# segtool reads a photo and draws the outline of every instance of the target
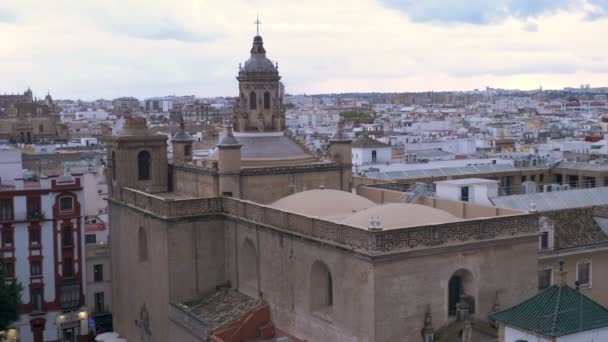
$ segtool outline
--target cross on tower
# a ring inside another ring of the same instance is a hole
[[[256,15],[256,21],[253,23],[256,24],[256,28],[257,36],[259,36],[259,25],[263,23],[259,20],[259,15]]]

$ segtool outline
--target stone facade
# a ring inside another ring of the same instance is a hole
[[[31,144],[38,143],[62,142],[67,140],[68,136],[67,128],[60,124],[59,109],[54,103],[50,95],[47,95],[43,101],[37,101],[33,98],[32,91],[28,89],[23,95],[0,95],[0,139],[5,139],[10,141]]]
[[[121,227],[112,231],[112,244],[117,243],[115,259],[120,265],[113,279],[120,299],[115,302],[115,327],[130,340],[138,338],[139,330],[131,323],[144,302],[149,309],[153,341],[168,339],[168,302],[186,301],[211,292],[219,285],[227,284],[252,297],[261,298],[270,304],[276,324],[298,336],[314,341],[369,341],[418,340],[426,309],[430,305],[435,324],[441,327],[450,321],[447,308],[448,282],[451,276],[465,269],[473,285],[465,291],[475,298],[477,318],[485,319],[495,304],[510,306],[524,299],[536,290],[536,254],[537,247],[536,218],[528,214],[467,221],[468,225],[448,224],[436,227],[373,232],[279,210],[251,202],[229,198],[171,200],[124,188],[122,201],[111,201],[111,227]],[[331,275],[333,286],[331,307],[314,307],[315,296],[324,290],[315,286],[313,268],[321,262]],[[141,229],[145,230],[145,244],[149,252],[145,261],[141,259]],[[424,243],[436,228],[442,231],[437,241]],[[489,235],[482,234],[486,227],[493,227]]]

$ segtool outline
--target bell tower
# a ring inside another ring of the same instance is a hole
[[[108,168],[107,181],[109,185],[110,197],[121,200],[121,187],[127,187],[151,193],[168,192],[167,137],[163,135],[150,134],[144,118],[136,117],[127,117],[124,128],[119,135],[106,137]]]
[[[271,132],[283,131],[285,127],[285,110],[283,103],[278,63],[274,63],[267,58],[262,38],[259,34],[259,28],[260,20],[255,20],[258,27],[257,34],[254,38],[252,47],[250,51],[250,58],[243,65],[239,65],[239,69],[237,79],[239,83],[239,94],[238,103],[234,111],[233,125],[235,132]]]

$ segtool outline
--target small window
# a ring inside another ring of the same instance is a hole
[[[264,109],[270,109],[270,94],[269,92],[265,92],[264,95]]]
[[[13,244],[13,234],[11,230],[6,230],[2,232],[2,246],[5,247],[11,247]]]
[[[31,228],[29,233],[30,243],[32,245],[38,245],[40,244],[41,234],[40,228]]]
[[[73,231],[71,226],[67,225],[62,227],[62,246],[65,247],[71,247],[73,244]]]
[[[44,131],[44,127],[41,123],[39,126],[39,133],[43,133]]]
[[[544,182],[544,174],[540,174],[539,177],[539,182],[542,183]]]
[[[550,286],[551,286],[552,270],[553,269],[543,269],[538,272],[538,286],[539,290],[542,290]]]
[[[36,219],[40,218],[40,197],[28,197],[27,200],[27,212],[30,219]]]
[[[59,203],[60,211],[71,211],[75,208],[74,207],[73,197],[69,196],[66,196],[61,198],[60,199]]]
[[[577,264],[577,280],[581,286],[591,286],[591,262],[589,261],[585,261]]]
[[[70,258],[67,258],[63,259],[62,267],[63,269],[63,277],[72,277],[73,275],[73,266],[72,259]]]
[[[96,235],[94,234],[86,234],[85,237],[85,243],[88,244],[92,244],[96,243]]]
[[[549,233],[547,232],[542,232],[541,236],[540,237],[540,241],[541,249],[543,250],[548,248]]]
[[[103,265],[101,264],[98,264],[94,265],[94,281],[97,282],[102,282],[103,280]]]
[[[527,181],[527,176],[523,175],[525,176],[521,176],[521,181],[522,183]]]
[[[105,312],[105,306],[104,293],[102,292],[98,292],[94,294],[95,298],[95,311],[96,313],[100,313]]]
[[[41,266],[41,262],[39,261],[32,261],[30,265],[30,276],[35,277],[33,276],[38,276],[42,275]]]
[[[42,311],[43,309],[43,302],[42,289],[40,288],[32,288],[31,291],[31,301],[32,311]]]
[[[146,151],[143,151],[138,154],[138,179],[141,180],[149,180],[150,178],[150,166],[151,160],[150,153]]]
[[[250,94],[250,99],[249,97],[250,103],[250,109],[253,110],[257,109],[257,100],[256,93],[252,91]]]
[[[186,156],[190,156],[192,152],[191,151],[192,147],[189,145],[185,145],[184,148],[184,155]]]
[[[12,221],[13,213],[13,203],[12,199],[1,199],[0,202],[0,221]]]
[[[10,262],[6,262],[2,264],[1,265],[4,275],[5,278],[13,278],[14,276],[14,264]]]

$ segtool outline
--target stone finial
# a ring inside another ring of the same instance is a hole
[[[533,213],[537,212],[537,206],[535,201],[531,201],[529,205],[529,211]]]
[[[381,221],[380,216],[371,216],[369,222],[368,230],[371,231],[379,231],[383,230]]]

